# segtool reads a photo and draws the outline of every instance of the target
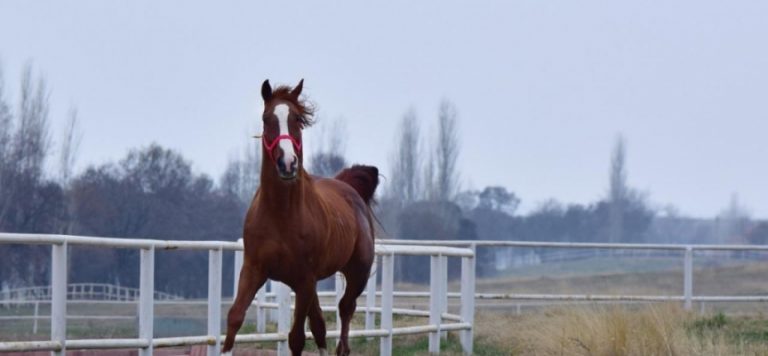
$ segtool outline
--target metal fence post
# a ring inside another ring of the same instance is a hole
[[[266,284],[268,287],[267,291],[272,295],[268,297],[265,295],[265,300],[269,299],[271,298],[273,302],[277,303],[277,298],[276,294],[277,290],[277,283],[280,283],[269,279]],[[276,323],[278,318],[278,313],[277,309],[270,308],[267,313],[267,317],[270,322]]]
[[[153,346],[154,306],[154,263],[155,249],[153,245],[152,247],[140,250],[140,282],[139,305],[139,338],[147,340],[149,344],[146,348],[139,349],[139,356],[151,356],[153,353]]]
[[[266,310],[261,304],[266,303],[266,283],[259,288],[257,295],[257,304],[256,315],[257,319],[256,328],[257,333],[264,333],[266,330]]]
[[[239,286],[239,279],[241,271],[243,265],[244,255],[244,251],[240,250],[234,250],[234,262],[233,271],[234,275],[233,280],[233,290],[232,297],[234,302],[237,295],[238,290]],[[241,238],[237,240],[238,244],[243,245],[243,239]]]
[[[277,318],[277,330],[280,335],[286,338],[285,340],[278,341],[278,345],[277,354],[280,356],[287,356],[290,352],[287,339],[290,328],[291,316],[291,307],[290,303],[291,301],[290,288],[285,284],[278,282],[274,282],[273,285],[276,295],[278,305]]]
[[[475,301],[475,290],[476,276],[475,272],[476,256],[476,246],[473,244],[471,248],[473,251],[473,257],[462,257],[461,270],[461,309],[460,311],[462,322],[470,325],[472,329],[460,331],[460,342],[465,355],[471,355],[473,352],[473,335],[474,323]]]
[[[375,307],[376,301],[376,273],[371,273],[367,282],[366,293],[366,301],[365,324],[365,330],[372,330],[375,326],[375,314],[371,309]],[[378,270],[377,263],[378,257],[376,256],[374,260],[372,265],[374,270]],[[373,340],[369,336],[368,341]]]
[[[693,282],[693,251],[692,246],[686,246],[684,257],[684,309],[691,310],[692,306]]]
[[[380,338],[380,355],[385,356],[392,356],[392,333],[393,323],[392,319],[394,276],[393,259],[393,254],[387,254],[382,256],[382,282],[381,311],[381,328],[388,331],[388,335],[384,336]]]
[[[67,292],[67,273],[68,269],[67,262],[67,250],[68,244],[64,242],[61,244],[56,244],[52,245],[51,282],[51,295],[52,299],[51,306],[51,340],[59,342],[62,347],[58,350],[51,353],[54,355],[66,355],[66,347],[65,343],[66,337]]]
[[[37,334],[38,330],[39,309],[39,301],[36,300],[34,306],[34,310],[33,329],[33,334]]]
[[[448,311],[448,257],[443,255],[439,256],[440,266],[440,283],[441,288],[440,295],[442,296],[441,301],[440,309],[440,313],[447,313]],[[441,339],[447,339],[447,331],[441,331]],[[442,318],[438,320],[442,323]]]
[[[441,285],[442,280],[441,266],[442,268],[441,255],[432,255],[430,258],[430,303],[429,324],[437,326],[437,330],[429,333],[429,344],[428,351],[432,354],[439,354],[440,350],[440,333],[441,307],[443,296],[440,294],[443,289]]]
[[[336,311],[336,329],[341,333],[341,319],[340,312],[338,306],[343,296],[345,288],[345,282],[343,274],[338,271],[335,275],[335,304],[337,308]],[[336,342],[337,347],[341,339],[337,337]]]
[[[221,313],[222,279],[222,248],[209,251],[208,290],[208,319],[207,332],[208,336],[214,338],[214,344],[209,344],[207,351],[208,355],[219,355],[220,351],[221,325]]]

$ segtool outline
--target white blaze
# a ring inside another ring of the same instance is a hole
[[[280,104],[275,106],[273,112],[278,119],[280,135],[290,135],[288,125],[288,118],[290,111],[288,104]],[[284,153],[282,160],[285,167],[289,169],[296,155],[292,141],[286,138],[281,138],[278,144]]]

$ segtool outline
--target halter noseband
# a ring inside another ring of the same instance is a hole
[[[293,136],[287,134],[283,135],[278,135],[271,143],[267,144],[266,137],[261,135],[263,145],[266,149],[271,160],[275,163],[275,158],[274,160],[273,152],[281,139],[286,139],[290,140],[292,144],[298,153],[300,153],[302,148],[302,144],[296,140]]]

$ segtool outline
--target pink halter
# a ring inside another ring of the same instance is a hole
[[[295,138],[290,135],[280,135],[275,138],[271,143],[267,144],[266,137],[262,136],[263,145],[266,149],[271,160],[275,163],[275,160],[273,156],[273,152],[281,139],[287,139],[291,141],[294,147],[298,151],[296,152],[300,154],[302,146],[300,141],[299,143]]]

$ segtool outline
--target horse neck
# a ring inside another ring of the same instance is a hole
[[[309,184],[307,173],[301,168],[298,176],[294,182],[286,182],[280,179],[275,165],[270,160],[263,160],[261,172],[260,203],[266,205],[266,211],[273,212],[278,215],[284,217],[298,212],[307,192],[306,186]]]

